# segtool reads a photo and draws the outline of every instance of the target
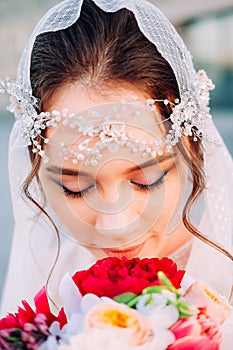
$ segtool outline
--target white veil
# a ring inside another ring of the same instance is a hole
[[[21,194],[21,186],[31,169],[31,165],[27,148],[27,142],[21,136],[21,118],[17,116],[11,135],[9,150],[9,167],[11,190],[15,222],[15,228],[8,272],[2,303],[2,313],[15,310],[21,299],[32,300],[33,296],[45,283],[56,256],[57,248],[57,241],[54,229],[47,219],[42,216],[38,219],[35,218],[36,210],[31,204],[24,201]],[[232,235],[233,229],[232,206],[230,201],[233,197],[233,170],[232,159],[214,125],[210,119],[207,132],[216,143],[211,143],[204,140],[205,158],[205,169],[209,183],[203,195],[205,203],[199,226],[201,232],[224,247],[227,251],[232,251]],[[135,16],[141,31],[156,46],[158,50],[171,66],[178,82],[181,98],[185,92],[191,89],[195,74],[191,56],[177,32],[160,10],[145,0],[93,0],[99,7],[108,12],[113,12],[123,8],[131,10]],[[189,260],[186,268],[194,278],[200,279],[208,283],[221,294],[228,298],[231,292],[233,279],[233,265],[230,259],[197,239],[195,239]],[[44,32],[55,31],[71,26],[79,17],[83,0],[65,0],[47,12],[35,28],[22,55],[18,70],[17,81],[23,88],[31,91],[30,78],[30,65],[31,53],[36,36]],[[76,270],[84,267],[92,262],[92,258],[85,249],[62,237],[61,238],[61,253],[50,283],[50,293],[54,298],[57,284],[64,273],[68,271],[72,273]],[[35,180],[30,188],[33,196],[42,205],[41,193]]]

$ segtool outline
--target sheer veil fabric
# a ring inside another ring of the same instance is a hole
[[[22,184],[30,171],[31,167],[26,141],[20,135],[21,123],[20,117],[16,115],[16,120],[10,137],[9,156],[9,167],[11,190],[15,222],[15,227],[9,267],[2,302],[2,314],[15,310],[21,299],[32,301],[34,295],[45,283],[57,252],[57,241],[54,229],[45,217],[36,218],[37,210],[23,199],[21,193]],[[208,185],[203,194],[204,207],[198,222],[200,231],[211,239],[219,243],[228,251],[232,251],[232,243],[233,223],[231,199],[233,198],[233,166],[231,157],[212,121],[210,119],[207,131],[214,143],[203,140],[205,152],[205,170],[208,181]],[[195,74],[191,56],[180,37],[168,20],[155,6],[144,0],[93,0],[99,7],[108,12],[114,12],[124,8],[131,10],[135,16],[141,31],[157,48],[162,55],[169,63],[173,70],[177,80],[181,96],[187,90],[191,89]],[[228,299],[231,293],[233,278],[233,264],[227,257],[195,238],[189,260],[186,268],[193,277],[204,281]],[[82,0],[67,0],[60,3],[45,14],[34,30],[23,52],[18,69],[17,81],[31,92],[30,77],[30,65],[31,53],[36,36],[44,32],[55,31],[69,27],[77,20],[81,13]],[[93,262],[92,256],[82,247],[61,236],[61,254],[50,282],[49,287],[50,294],[55,301],[59,301],[56,291],[60,279],[66,271],[73,272]],[[38,202],[43,204],[43,199],[36,181],[31,185],[31,193]],[[193,221],[197,220],[194,215]]]

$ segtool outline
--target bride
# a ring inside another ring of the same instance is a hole
[[[231,195],[232,189],[232,160],[210,117],[208,105],[210,91],[215,87],[204,71],[196,72],[193,67],[191,57],[178,34],[163,14],[155,6],[144,0],[115,1],[95,0],[66,0],[51,9],[36,26],[21,57],[16,82],[11,80],[0,81],[1,92],[10,93],[16,120],[10,137],[9,161],[11,190],[15,221],[15,228],[10,261],[2,302],[2,313],[14,311],[22,298],[31,301],[36,292],[46,283],[49,295],[56,304],[60,302],[57,289],[60,280],[66,271],[72,273],[105,256],[150,257],[171,256],[181,268],[185,268],[194,278],[203,280],[230,301],[233,280]]]

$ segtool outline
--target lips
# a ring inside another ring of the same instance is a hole
[[[104,248],[102,249],[105,254],[110,257],[114,257],[121,258],[124,256],[130,259],[137,257],[138,257],[143,248],[145,244],[145,242],[144,242],[141,244],[136,246],[128,247],[124,249],[110,249]]]

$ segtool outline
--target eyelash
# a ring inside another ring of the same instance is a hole
[[[63,186],[62,187],[63,193],[64,193],[66,197],[79,198],[81,198],[88,194],[93,187],[94,187],[96,186],[92,185],[88,187],[83,190],[76,192],[74,192],[70,190]]]
[[[156,188],[158,188],[159,189],[161,185],[165,182],[168,171],[166,171],[157,181],[149,185],[139,184],[132,181],[130,182],[134,185],[140,190],[146,192],[151,192]],[[66,197],[79,198],[81,198],[88,194],[95,186],[96,185],[91,185],[83,190],[76,192],[74,192],[70,190],[63,186],[61,186],[64,194],[65,194]]]
[[[165,171],[162,176],[155,182],[151,184],[147,185],[135,183],[136,182],[131,181],[131,183],[137,187],[140,190],[147,192],[151,192],[156,189],[155,188],[159,189],[161,185],[165,182],[166,178],[166,176],[168,173],[168,171]]]

